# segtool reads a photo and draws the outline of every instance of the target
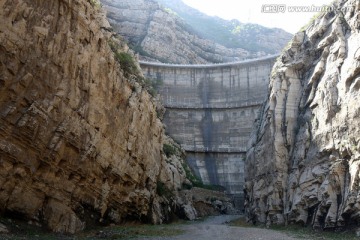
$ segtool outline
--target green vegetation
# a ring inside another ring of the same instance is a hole
[[[146,78],[144,80],[143,78],[141,83],[144,88],[154,97],[157,95],[157,90],[163,85],[163,81],[160,79],[155,79],[151,80]]]
[[[183,233],[184,231],[177,228],[174,229],[174,226],[170,225],[139,225],[137,226],[122,226],[112,227],[110,236],[106,236],[101,238],[112,239],[131,239],[151,237],[171,237],[179,235]]]
[[[240,34],[240,33],[242,30],[242,26],[240,25],[237,26],[233,28],[235,29],[232,29],[231,33],[234,34]]]
[[[210,190],[219,191],[224,191],[225,189],[224,187],[215,185],[210,185],[204,184],[200,178],[194,174],[190,168],[187,164],[183,164],[183,168],[184,168],[186,174],[186,178],[192,183],[193,187],[197,187],[206,189]],[[183,187],[185,189],[189,189],[192,187],[185,184]]]
[[[10,231],[10,234],[0,234],[0,239],[12,239],[16,240],[25,239],[52,240],[72,240],[76,239],[81,240],[93,239],[91,240],[102,239],[133,239],[151,237],[172,237],[184,233],[184,230],[180,230],[176,224],[160,225],[139,224],[135,223],[131,224],[126,224],[119,226],[111,226],[105,227],[97,226],[86,229],[82,232],[74,235],[75,236],[54,233],[37,226],[29,225],[26,221],[18,220],[13,220],[1,218],[0,222],[7,226]]]
[[[176,154],[176,147],[172,145],[168,144],[165,143],[163,146],[163,151],[167,157],[171,157],[169,156]]]
[[[123,69],[125,77],[129,77],[130,75],[134,75],[138,76],[140,74],[136,63],[132,54],[122,51],[122,50],[118,44],[114,41],[109,41],[109,45],[114,54],[114,56],[116,60],[120,65],[121,68]]]
[[[273,44],[265,45],[261,39],[265,39],[269,36],[274,36],[280,33],[282,30],[274,29],[270,29],[257,24],[245,24],[235,20],[228,21],[220,18],[208,16],[190,8],[165,0],[156,0],[167,8],[164,9],[171,9],[171,12],[175,12],[182,20],[177,22],[179,26],[190,33],[198,35],[203,38],[211,40],[224,46],[230,48],[242,48],[246,50],[254,52],[263,51],[269,54],[277,53],[282,49],[274,49]],[[280,34],[286,38],[286,34],[290,40],[291,35],[284,32]],[[287,41],[282,39],[278,41]],[[283,42],[284,45],[287,42]]]
[[[96,9],[97,9],[101,8],[101,4],[99,0],[89,0],[90,4]]]
[[[225,189],[223,186],[213,185],[204,184],[200,178],[193,173],[193,172],[188,165],[184,159],[182,166],[185,171],[186,178],[191,182],[192,186],[187,184],[183,184],[183,189],[191,189],[192,187],[196,187],[217,191],[224,191]],[[168,144],[164,144],[163,146],[163,150],[166,156],[169,157],[176,154],[177,152],[181,151],[176,147],[172,145]]]
[[[166,198],[169,199],[173,197],[174,197],[174,193],[168,188],[167,187],[163,182],[159,181],[157,182],[157,186],[156,190],[158,195]]]
[[[327,231],[315,230],[310,227],[303,227],[298,225],[278,226],[275,225],[270,227],[270,229],[278,231],[283,232],[293,237],[295,237],[301,239],[315,239],[332,240],[343,239],[352,240],[359,239],[355,234],[354,232],[348,231],[341,232]]]
[[[188,165],[184,163],[183,165],[182,165],[185,171],[186,177],[192,184],[193,186],[197,187],[202,186],[204,185],[201,179],[194,174]],[[188,186],[182,186],[185,188],[191,188]]]
[[[143,49],[141,45],[133,45],[129,44],[129,46],[134,52],[138,53],[143,56],[151,57],[151,55]]]
[[[109,45],[114,54],[114,56],[116,60],[120,65],[121,69],[123,70],[125,78],[126,77],[135,76],[135,80],[154,97],[155,97],[157,93],[157,89],[158,89],[163,85],[163,81],[160,79],[156,79],[152,80],[142,77],[140,70],[132,53],[128,53],[123,51],[121,47],[116,41],[116,39],[114,40],[109,41]],[[135,91],[135,86],[133,90]],[[141,47],[138,49],[142,49]]]
[[[64,239],[64,240],[68,239],[72,239],[70,237],[58,234],[53,233],[43,228],[36,226],[28,224],[28,222],[18,219],[13,219],[1,217],[0,219],[0,223],[6,226],[10,233],[8,234],[0,234],[0,239],[37,239],[41,240]]]
[[[345,231],[341,232],[327,231],[315,230],[310,227],[305,227],[298,225],[290,225],[286,226],[282,225],[270,225],[269,229],[277,231],[282,232],[292,237],[302,239],[313,239],[332,240],[343,239],[352,240],[359,239],[353,231]],[[266,228],[265,224],[259,225],[253,225],[252,223],[246,222],[245,217],[238,218],[240,219],[235,220],[230,223],[231,226],[244,227]]]
[[[177,16],[178,16],[178,14],[170,8],[164,8],[164,11],[172,15]]]
[[[125,76],[128,76],[139,71],[135,63],[133,56],[128,53],[122,52],[116,52],[115,55],[116,60],[120,63],[121,68],[124,70]]]
[[[299,31],[302,32],[300,31],[305,31],[308,27],[314,24],[315,20],[323,16],[324,12],[319,12],[315,14],[308,22],[308,23],[303,26]]]

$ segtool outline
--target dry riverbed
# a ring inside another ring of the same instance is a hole
[[[277,231],[267,229],[250,227],[244,227],[232,226],[231,222],[240,218],[242,216],[230,215],[222,215],[218,216],[210,217],[202,221],[194,222],[190,224],[188,223],[179,225],[175,228],[184,232],[181,235],[166,237],[139,238],[136,240],[205,240],[231,240],[250,239],[263,240],[267,239],[272,240],[289,240],[296,239],[284,233]]]

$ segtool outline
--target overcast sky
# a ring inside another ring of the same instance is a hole
[[[316,14],[317,8],[332,2],[332,0],[255,0],[250,0],[246,1],[236,0],[183,0],[186,4],[207,14],[213,16],[215,15],[228,20],[237,19],[244,23],[256,23],[268,27],[276,27],[281,28],[291,33],[297,32],[301,27],[307,23],[312,16]],[[306,8],[301,12],[299,7],[297,12],[290,12],[290,8],[293,6],[297,6],[307,8],[312,12],[305,12]],[[283,11],[276,13],[268,13],[270,12]]]

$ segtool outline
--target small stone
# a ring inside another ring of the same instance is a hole
[[[356,236],[359,237],[360,237],[360,228],[356,229]]]
[[[184,205],[183,208],[185,214],[189,221],[190,219],[191,221],[196,219],[197,215],[197,213],[195,209],[191,205],[187,204],[188,205]]]
[[[9,233],[9,231],[6,226],[0,223],[0,233]]]

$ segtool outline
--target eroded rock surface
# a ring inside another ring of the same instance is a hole
[[[52,231],[73,233],[82,230],[88,222],[113,222],[118,223],[128,219],[150,221],[154,223],[160,223],[168,220],[177,205],[177,191],[185,180],[185,173],[178,158],[165,156],[163,152],[164,134],[163,125],[157,117],[156,108],[149,94],[136,82],[131,74],[125,79],[123,68],[116,60],[108,42],[116,42],[104,14],[95,1],[77,0],[39,0],[0,0],[0,211],[14,213],[32,221],[46,224]],[[172,195],[161,195],[158,183]],[[124,44],[119,48],[126,53],[128,47]]]
[[[173,63],[192,64],[209,63],[228,62],[241,60],[245,58],[252,58],[267,55],[263,52],[250,52],[241,48],[227,48],[219,44],[201,37],[195,32],[173,12],[168,9],[166,10],[162,7],[154,0],[101,0],[107,11],[107,15],[111,24],[116,32],[123,36],[132,44],[135,51],[139,52],[140,56],[143,60]]]
[[[360,2],[355,0],[346,0],[333,4],[333,10],[324,13],[304,30],[295,35],[289,48],[285,50],[276,63],[271,78],[269,98],[263,107],[247,153],[246,168],[247,213],[249,219],[255,222],[264,222],[268,224],[303,223],[323,228],[343,227],[359,223],[360,209],[359,187],[360,157],[360,106],[359,102],[360,64]]]

